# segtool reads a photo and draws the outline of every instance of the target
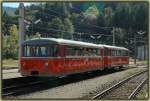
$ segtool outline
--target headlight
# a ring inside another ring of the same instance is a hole
[[[44,66],[47,67],[48,67],[48,62],[46,62]]]
[[[22,66],[25,66],[27,64],[24,62],[23,61]]]

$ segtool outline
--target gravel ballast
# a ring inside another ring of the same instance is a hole
[[[89,79],[74,83],[68,84],[45,90],[32,93],[24,95],[18,96],[19,99],[88,99],[95,94],[97,93],[95,92],[99,92],[105,89],[109,86],[113,85],[113,84],[118,82],[120,80],[126,77],[141,71],[146,70],[146,68],[134,68],[132,69],[128,69],[120,72],[116,72],[111,74],[106,75],[93,78]]]

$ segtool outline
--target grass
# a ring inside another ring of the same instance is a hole
[[[139,65],[144,65],[148,64],[148,60],[140,60],[136,59],[136,64]],[[134,59],[129,58],[131,59],[129,59],[130,63],[130,64],[134,64]]]
[[[17,68],[18,66],[19,61],[17,60],[9,59],[6,59],[2,60],[2,68],[8,69],[11,68]]]
[[[137,61],[137,65],[148,65],[148,61],[146,60],[144,61]]]
[[[149,86],[145,85],[138,95],[137,94],[136,99],[147,99],[148,97],[148,87]]]

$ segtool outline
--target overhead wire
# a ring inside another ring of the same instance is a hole
[[[39,13],[41,14],[51,16],[60,18],[61,19],[66,15],[62,14],[61,14],[53,10],[47,9],[48,8],[44,8],[41,10],[46,10],[52,12],[56,13],[54,14],[59,14],[57,15],[50,14],[43,12],[45,11]],[[50,28],[49,27],[49,31],[52,30],[50,31],[54,30],[53,31],[65,32],[70,33],[68,31],[64,31],[56,29]],[[105,29],[107,27],[100,27],[95,25],[89,24],[87,25],[93,26],[100,29]],[[74,34],[77,33],[75,34],[80,34],[81,37],[81,33],[77,32],[75,32],[70,34]],[[80,29],[74,28],[77,30],[82,30]],[[82,14],[83,12],[84,14],[84,12],[80,10]],[[44,29],[40,27],[39,29]],[[72,7],[73,8],[77,10],[76,8]],[[48,29],[43,28],[46,30]],[[83,14],[80,15],[83,16]],[[99,35],[101,34],[96,34]],[[108,26],[107,28],[109,28]],[[62,16],[63,16],[63,17],[62,18]],[[36,27],[37,27],[37,26],[36,25]],[[82,32],[82,34],[83,34],[83,33]]]
[[[48,14],[44,12],[40,12],[40,14],[45,15],[56,17],[60,18],[61,20],[62,18],[62,16],[55,15],[51,14]],[[84,31],[78,28],[75,28],[77,30],[82,31]],[[51,11],[53,11],[52,9]],[[92,25],[91,24],[91,26],[92,26]],[[87,33],[87,32],[86,31],[86,33]],[[97,33],[97,35],[98,35],[98,34]]]
[[[62,14],[55,11],[54,10],[51,10],[47,8],[42,8],[42,9],[44,11],[44,10],[50,11],[55,13],[58,14],[58,15],[52,15],[52,14],[48,14],[48,15],[57,16],[58,17],[59,14],[59,18],[62,18],[62,16],[61,15],[65,16],[65,14]],[[88,25],[93,26],[93,27],[96,27],[100,29],[107,29],[107,28],[112,28],[112,27],[100,27],[100,26],[96,26],[96,25],[90,24],[88,23]],[[84,17],[84,12],[82,10],[76,8],[78,8],[72,7],[73,9],[75,9],[75,10],[79,10],[82,14],[81,15],[82,17]],[[42,12],[43,14],[44,12]],[[61,16],[61,17],[60,16]]]

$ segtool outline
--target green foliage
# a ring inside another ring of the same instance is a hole
[[[73,39],[74,27],[71,21],[69,20],[71,19],[65,18],[64,21],[64,26],[65,32],[63,36],[64,38],[69,39]]]
[[[112,27],[113,13],[112,9],[109,7],[108,7],[104,9],[104,22],[105,26],[109,26]]]
[[[82,2],[68,2],[70,3],[64,2],[45,2],[47,3],[42,3],[32,4],[31,6],[27,6],[25,9],[25,18],[31,22],[33,23],[29,25],[28,31],[27,29],[26,32],[26,39],[37,37],[36,33],[40,33],[42,38],[45,35],[49,37],[61,38],[70,39],[80,39],[84,41],[85,40],[89,42],[94,42],[113,45],[112,44],[112,36],[106,36],[108,35],[112,35],[112,27],[116,29],[115,34],[116,45],[119,46],[124,46],[128,47],[133,45],[128,44],[128,45],[124,43],[130,39],[128,38],[133,38],[136,33],[141,30],[147,32],[143,35],[146,39],[148,31],[148,5],[146,2],[142,2],[134,3],[135,2],[123,3],[114,2],[109,3],[87,2],[86,3]],[[11,57],[15,58],[17,57],[16,52],[17,54],[18,44],[17,35],[18,23],[18,17],[16,16],[11,16],[4,10],[3,9],[2,16],[2,24],[3,46],[3,54],[5,58]],[[92,34],[103,34],[105,35],[98,39],[93,39],[89,36]],[[38,20],[39,19],[42,21],[34,25],[34,22]],[[20,13],[19,12],[18,8],[15,13],[16,14]],[[78,33],[86,33],[81,35],[79,34],[75,34],[75,32]],[[111,28],[103,28],[105,27],[111,27]]]
[[[2,30],[3,28],[2,33],[5,35],[10,35],[9,31],[9,27],[13,25],[13,24],[18,25],[18,16],[12,16],[8,15],[8,13],[4,10],[2,13]],[[17,27],[18,27],[18,26],[17,25]]]
[[[97,15],[95,16],[99,15],[99,11],[95,5],[94,5],[90,7],[84,12],[88,14]]]
[[[119,5],[118,5],[115,11],[113,22],[113,24],[114,26],[123,28],[127,30],[131,29],[130,28],[135,31],[141,30],[145,30],[148,28],[145,25],[145,21],[148,21],[148,5],[145,3],[139,3],[135,4],[131,3],[123,3]]]
[[[15,14],[16,8],[6,7],[5,8],[4,6],[3,11],[7,11],[7,14],[10,16],[16,16],[16,12]]]
[[[6,58],[11,58],[16,59],[18,56],[18,44],[19,46],[18,42],[19,36],[18,38],[18,33],[16,25],[12,25],[9,29],[9,31],[10,35],[8,36],[6,35],[5,37],[3,34],[3,57]]]
[[[51,31],[52,36],[58,38],[62,37],[61,38],[63,37],[64,26],[62,20],[59,18],[53,18],[51,22],[48,23],[48,25],[49,29],[53,29]]]

